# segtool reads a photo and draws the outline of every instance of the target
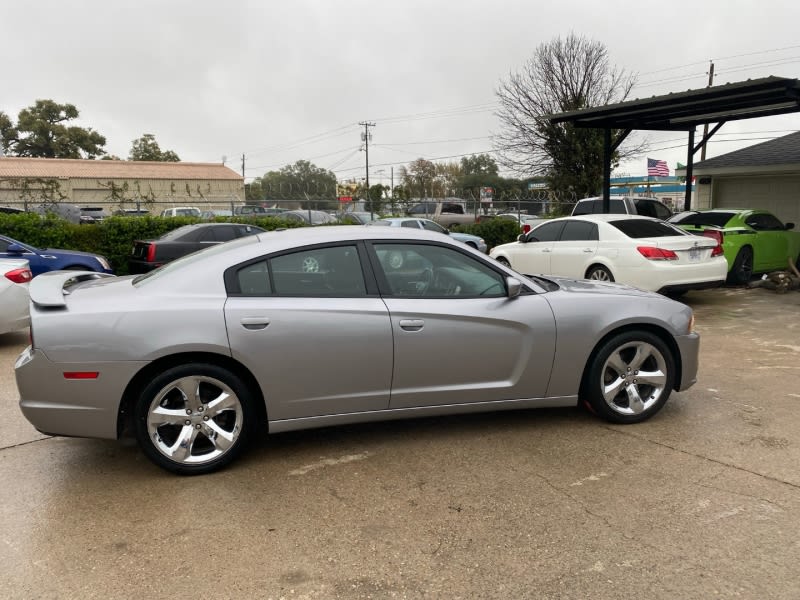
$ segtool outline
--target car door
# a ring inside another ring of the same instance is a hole
[[[550,256],[550,274],[560,276],[580,279],[585,276],[587,268],[591,263],[598,250],[598,227],[596,223],[579,220],[567,220],[561,232],[559,239],[553,244]]]
[[[788,235],[784,225],[777,217],[768,213],[754,213],[745,217],[745,223],[757,232],[753,240],[754,251],[753,260],[753,268],[755,272],[777,269],[786,269],[788,265],[789,253]]]
[[[226,274],[227,301],[225,315],[232,355],[251,370],[264,393],[269,420],[277,420],[388,409],[393,359],[392,331],[387,308],[377,292],[374,278],[362,259],[356,243],[343,244],[316,246],[255,260],[228,270]]]
[[[508,252],[512,269],[524,274],[550,274],[551,264],[551,255],[554,243],[559,237],[565,222],[560,220],[540,225],[532,230],[517,244],[511,247]]]
[[[515,298],[507,298],[505,275],[490,263],[447,245],[430,242],[375,242],[371,245],[378,284],[389,312],[394,340],[394,361],[390,408],[424,407],[543,397],[547,389],[555,346],[555,324],[550,306],[542,296],[527,292]]]

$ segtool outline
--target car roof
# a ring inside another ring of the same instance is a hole
[[[592,221],[606,222],[624,220],[646,220],[663,222],[663,220],[643,215],[635,215],[623,213],[598,213],[594,214],[590,214],[573,216],[569,216],[546,220],[540,226],[545,224],[554,222],[575,220]]]

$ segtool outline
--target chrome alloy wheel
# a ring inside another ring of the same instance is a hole
[[[642,341],[633,341],[622,345],[612,352],[604,364],[601,373],[602,395],[607,405],[614,411],[622,415],[638,415],[646,411],[656,404],[664,393],[667,383],[667,364],[665,358],[659,349],[649,343]]]
[[[153,445],[164,457],[178,464],[199,465],[218,460],[234,445],[242,432],[243,412],[241,401],[228,385],[214,378],[206,376],[187,376],[173,381],[158,392],[149,406],[146,418],[147,431]]]

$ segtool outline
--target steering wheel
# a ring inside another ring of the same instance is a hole
[[[420,278],[416,283],[416,290],[417,294],[421,295],[425,295],[427,291],[430,287],[434,280],[434,273],[432,268],[428,267],[422,271]]]

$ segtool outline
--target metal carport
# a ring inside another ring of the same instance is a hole
[[[613,153],[633,130],[688,131],[686,179],[691,182],[694,155],[726,122],[759,117],[800,112],[800,82],[796,79],[769,76],[765,78],[652,97],[648,99],[635,100],[599,107],[576,110],[545,116],[552,123],[571,123],[574,127],[604,129],[604,157],[603,212],[610,212],[610,188],[611,158]],[[712,123],[716,123],[699,142],[695,145],[695,127]],[[686,186],[684,209],[688,211],[691,207],[691,186]],[[619,130],[616,139],[611,139],[614,130]]]

